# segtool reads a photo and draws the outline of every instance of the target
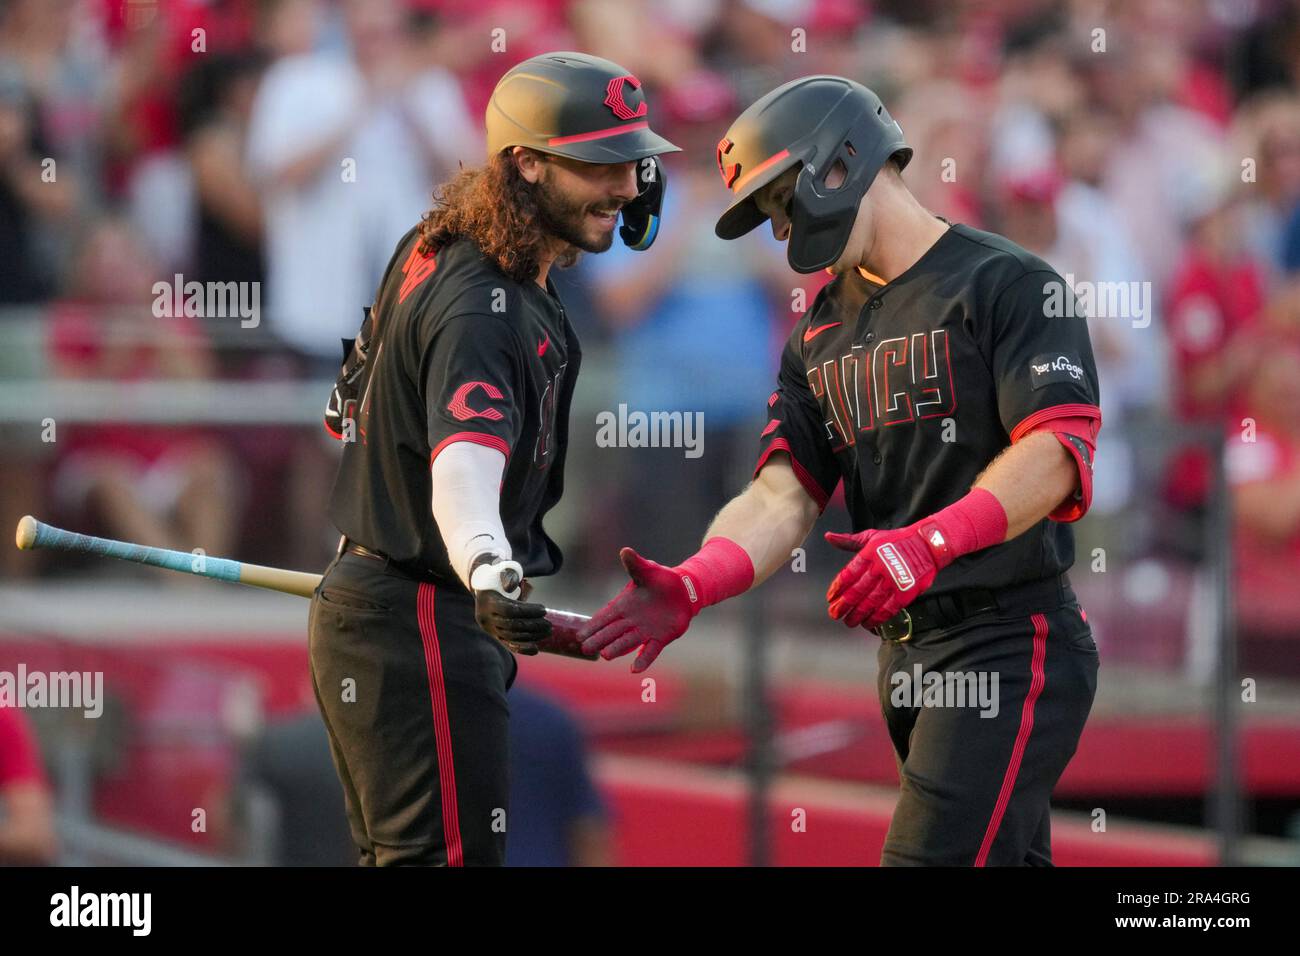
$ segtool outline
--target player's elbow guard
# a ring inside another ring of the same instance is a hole
[[[1077,521],[1086,514],[1091,505],[1096,438],[1101,424],[1099,417],[1095,418],[1079,416],[1052,420],[1045,422],[1031,433],[1040,431],[1049,432],[1060,442],[1072,459],[1077,473],[1077,487],[1047,517],[1052,520],[1064,523]]]
[[[1048,432],[1058,441],[1074,463],[1075,474],[1078,480],[1073,489],[1047,516],[1055,522],[1076,522],[1086,514],[1092,505],[1092,464],[1097,452],[1097,432],[1101,431],[1101,415],[1097,413],[1096,418],[1086,415],[1070,416],[1070,418],[1049,419],[1017,437],[1014,441],[1023,441],[1025,437],[1036,432]]]

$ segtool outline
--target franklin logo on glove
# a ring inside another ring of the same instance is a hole
[[[886,543],[877,548],[876,552],[881,558],[900,591],[907,591],[915,585],[915,579],[909,567],[896,547],[891,543]]]

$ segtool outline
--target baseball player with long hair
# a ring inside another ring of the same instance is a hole
[[[310,604],[310,667],[362,865],[501,865],[507,836],[507,692],[517,671],[514,653],[533,653],[550,630],[541,605],[526,603],[525,579],[557,572],[563,558],[541,522],[561,496],[570,404],[580,359],[579,343],[548,271],[610,247],[616,226],[627,245],[645,249],[655,237],[664,182],[657,155],[678,149],[650,129],[645,96],[638,79],[610,61],[576,53],[552,53],[520,63],[500,80],[487,107],[487,163],[461,172],[436,193],[434,208],[398,244],[327,408],[326,427],[345,444],[329,511],[343,538]]]
[[[632,581],[581,631],[585,650],[611,658],[640,649],[632,670],[643,671],[708,606],[745,591],[775,573],[803,541],[841,482],[854,532],[827,534],[828,542],[852,555],[825,593],[830,618],[879,633],[879,698],[897,758],[902,790],[881,856],[883,865],[1051,865],[1049,795],[1075,750],[1094,697],[1099,656],[1065,573],[1075,558],[1071,528],[1090,506],[1093,456],[1100,422],[1098,383],[1085,320],[1064,281],[1046,262],[1002,237],[939,219],[921,206],[899,176],[913,153],[875,93],[840,76],[812,76],[784,84],[745,110],[717,146],[718,169],[734,200],[716,224],[717,236],[734,240],[767,220],[797,273],[835,273],[787,340],[752,483],[717,514],[698,553],[670,568],[624,549],[620,557]],[[917,675],[995,678],[996,706],[939,706],[922,695],[897,693]]]

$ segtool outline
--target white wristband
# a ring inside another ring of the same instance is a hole
[[[470,587],[473,592],[493,590],[513,600],[517,600],[522,592],[519,584],[523,578],[523,570],[520,564],[511,560],[494,563],[484,563],[475,568],[471,576]],[[505,571],[513,571],[515,584],[513,590],[506,590],[501,580]]]

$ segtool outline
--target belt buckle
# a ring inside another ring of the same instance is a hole
[[[878,632],[880,637],[885,640],[901,643],[908,641],[912,635],[912,617],[905,607],[899,611],[896,615],[880,625]]]
[[[391,561],[387,556],[374,551],[359,544],[354,541],[348,540],[345,551],[367,559],[380,562],[383,566],[383,570],[387,571]]]

